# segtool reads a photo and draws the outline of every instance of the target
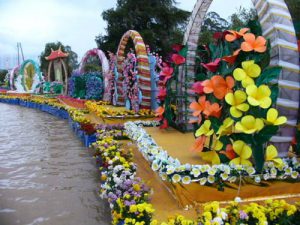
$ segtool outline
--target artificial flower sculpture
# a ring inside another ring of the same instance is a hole
[[[280,68],[276,67],[266,67],[265,59],[267,59],[269,55],[267,42],[264,37],[251,33],[251,29],[245,27],[239,31],[229,30],[221,37],[217,43],[209,45],[209,53],[206,55],[211,55],[211,62],[202,62],[201,65],[206,71],[206,76],[204,79],[196,80],[192,88],[197,97],[190,105],[194,119],[190,122],[197,123],[198,128],[195,131],[196,141],[191,150],[198,151],[203,160],[207,161],[213,164],[227,163],[231,165],[241,165],[246,168],[254,164],[257,172],[261,173],[265,161],[271,161],[277,164],[283,163],[281,159],[277,158],[277,151],[275,145],[268,145],[269,140],[277,133],[278,127],[286,122],[286,118],[278,115],[278,111],[271,106],[275,102],[277,97],[276,90],[277,86],[273,84],[269,84],[270,81],[277,78],[280,72]],[[216,112],[212,113],[208,113],[212,107]]]

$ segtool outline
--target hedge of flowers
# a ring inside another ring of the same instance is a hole
[[[95,147],[95,156],[100,165],[101,177],[102,181],[100,195],[103,198],[107,198],[112,212],[113,224],[150,224],[154,210],[151,204],[149,204],[149,200],[150,190],[140,178],[136,177],[136,166],[132,159],[132,152],[122,147],[121,142],[116,140],[126,136],[123,125],[98,125],[97,135],[98,141],[92,145]]]
[[[139,126],[134,123],[129,121],[124,124],[128,137],[136,143],[140,152],[142,153],[144,157],[151,165],[152,170],[156,171],[162,179],[170,182],[177,183],[189,184],[192,182],[196,182],[202,185],[211,185],[215,186],[220,190],[224,190],[225,182],[230,182],[232,183],[237,182],[241,179],[245,180],[249,178],[259,184],[263,180],[282,179],[280,180],[288,179],[299,180],[300,164],[296,158],[282,159],[280,165],[271,159],[265,162],[262,170],[259,174],[252,165],[223,164],[213,165],[204,164],[200,165],[182,164],[179,160],[169,156],[167,151],[160,146],[158,146],[154,140],[145,130],[142,126]]]
[[[103,104],[103,102],[97,102],[87,101],[85,104],[88,110],[95,113],[98,117],[103,118],[107,117],[112,118],[127,118],[146,117],[153,117],[154,115],[152,111],[150,110],[145,109],[141,109],[136,113],[132,110],[117,110],[113,108],[105,106],[108,104]]]

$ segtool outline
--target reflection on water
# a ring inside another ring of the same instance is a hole
[[[110,224],[110,214],[107,203],[99,199],[97,193],[99,186],[99,179],[96,167],[89,153],[71,131],[66,121],[60,120],[52,116],[36,110],[15,106],[0,103],[0,225],[13,225],[22,224],[35,225],[39,224],[56,225],[81,225]]]

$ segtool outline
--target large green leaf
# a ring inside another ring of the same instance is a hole
[[[179,52],[180,55],[184,57],[188,56],[187,55],[188,47],[186,44],[186,46],[182,48]]]
[[[277,79],[281,71],[281,67],[275,66],[277,67],[270,67],[266,68],[256,80],[255,82],[257,86],[261,85],[262,84],[266,84],[270,82],[272,80]]]
[[[277,126],[267,125],[269,126],[265,126],[261,131],[254,135],[255,142],[259,145],[262,145],[269,141],[271,137],[275,135],[277,132],[279,127]]]
[[[273,84],[275,85],[270,86],[271,92],[271,97],[270,95],[273,104],[276,103],[279,91],[279,89],[278,84]]]
[[[262,171],[265,160],[265,153],[263,147],[263,145],[253,145],[252,148],[252,153],[255,163],[255,168],[258,173],[261,173]]]
[[[219,128],[222,124],[222,123],[218,118],[214,117],[209,117],[210,122],[211,120],[212,127],[215,132],[216,133],[219,129]]]
[[[257,36],[261,36],[262,34],[262,29],[260,24],[258,20],[250,20],[248,23],[248,27],[250,28],[251,32]]]

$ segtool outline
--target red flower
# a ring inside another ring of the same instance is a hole
[[[222,59],[218,58],[216,59],[212,62],[206,64],[202,63],[201,64],[203,67],[212,72],[216,72],[218,68],[219,64],[221,60]]]
[[[229,56],[225,56],[221,59],[224,61],[232,65],[233,64],[234,64],[238,55],[241,50],[242,49],[236,49],[238,50],[234,51],[233,55]]]
[[[157,96],[158,99],[162,101],[163,100],[164,100],[167,94],[166,88],[161,88],[160,87],[159,92]]]
[[[170,79],[174,71],[174,69],[172,67],[166,66],[164,67],[163,67],[160,73],[160,76],[163,77],[163,81],[164,83],[169,79]]]
[[[167,119],[163,119],[163,122],[161,126],[160,124],[160,129],[164,129],[168,128],[168,123]]]
[[[179,65],[185,63],[185,58],[182,56],[178,54],[173,54],[171,58],[173,62],[177,65]]]
[[[178,52],[185,46],[181,44],[173,44],[172,46],[172,50],[176,51],[177,52]]]
[[[231,160],[235,158],[236,157],[236,153],[235,153],[231,144],[227,144],[226,149],[226,151],[220,151],[220,153],[226,155],[227,158]]]
[[[200,95],[204,93],[203,90],[204,86],[203,88],[202,82],[198,81],[199,82],[195,82],[192,86],[192,91]]]

